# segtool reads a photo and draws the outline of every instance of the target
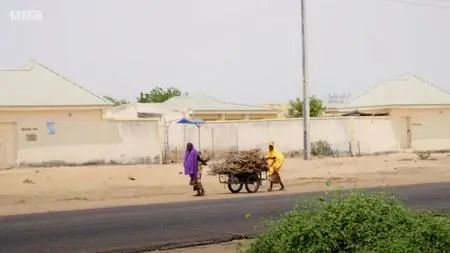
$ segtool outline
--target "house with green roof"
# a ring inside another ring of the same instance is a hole
[[[132,103],[120,105],[109,109],[105,112],[104,117],[116,120],[158,120],[163,141],[161,145],[164,151],[164,160],[172,159],[177,160],[178,150],[185,145],[186,141],[191,140],[200,140],[199,137],[191,137],[199,134],[198,129],[196,126],[188,125],[176,124],[181,118],[186,117],[201,119],[207,122],[216,121],[228,121],[276,119],[279,114],[279,110],[271,108],[233,103],[221,101],[209,96],[201,94],[190,95],[173,97],[162,103]],[[171,152],[167,152],[170,148]],[[208,131],[208,126],[205,130]]]
[[[212,97],[202,94],[190,95],[173,97],[162,104],[166,107],[178,110],[188,111],[191,117],[196,118],[200,118],[206,121],[231,120],[253,120],[276,119],[279,114],[278,110],[272,108],[268,108],[260,106],[247,105],[222,101],[216,99]]]
[[[450,94],[442,89],[416,76],[410,74],[406,74],[397,78],[379,83],[368,90],[348,103],[337,108],[343,115],[349,115],[388,116],[391,120],[394,134],[398,141],[400,149],[433,150],[439,150],[450,149]]]
[[[26,110],[32,107],[42,109],[51,108],[52,110],[70,107],[76,107],[82,109],[102,109],[112,106],[110,102],[80,86],[71,80],[59,74],[48,67],[35,61],[30,61],[25,67],[17,69],[0,69],[0,106],[5,110]]]
[[[115,119],[159,118],[163,118],[166,120],[178,119],[182,117],[200,118],[206,121],[246,120],[277,119],[281,111],[274,108],[261,106],[246,105],[228,102],[220,101],[210,96],[201,94],[189,95],[173,97],[162,103],[130,103],[111,108],[106,111],[103,117]]]
[[[97,133],[101,130],[103,110],[113,105],[109,102],[80,86],[71,80],[59,74],[42,64],[32,61],[22,68],[14,69],[0,69],[0,168],[6,168],[20,163],[37,162],[44,160],[64,160],[69,156],[74,157],[73,160],[77,160],[75,152],[64,154],[62,147],[106,142],[104,134]],[[54,152],[58,146],[61,152]]]

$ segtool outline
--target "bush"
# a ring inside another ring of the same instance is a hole
[[[429,213],[413,213],[391,194],[381,193],[370,194],[357,192],[346,195],[339,195],[328,201],[323,200],[297,205],[296,208],[268,226],[268,230],[255,239],[246,252],[251,253],[284,253],[307,252],[395,252],[449,252],[450,246],[450,219],[446,217],[437,217]]]
[[[430,158],[431,156],[431,152],[427,151],[418,151],[414,153],[419,157],[420,160],[426,160]]]
[[[330,144],[326,141],[322,140],[321,140],[311,143],[311,155],[316,156],[332,156],[334,153],[332,149]]]

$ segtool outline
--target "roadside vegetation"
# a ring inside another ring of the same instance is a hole
[[[324,140],[320,140],[311,143],[311,154],[312,156],[321,157],[333,156],[335,153],[335,152],[332,148],[330,143]]]
[[[429,151],[416,151],[415,153],[421,161],[422,160],[426,160],[430,159],[431,155],[431,152]]]
[[[299,202],[292,211],[284,215],[281,219],[272,221],[268,223],[267,231],[261,234],[245,249],[237,250],[246,253],[284,253],[341,252],[369,253],[388,252],[396,253],[405,252],[417,253],[430,252],[450,252],[450,217],[446,215],[438,215],[428,212],[417,213],[409,209],[399,200],[394,195],[386,193],[366,193],[358,191],[344,194],[340,192],[335,193],[327,200],[322,198],[313,201]]]

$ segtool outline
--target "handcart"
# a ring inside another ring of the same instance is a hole
[[[227,184],[228,188],[231,193],[238,193],[243,189],[244,185],[246,190],[249,193],[256,193],[259,189],[261,185],[262,181],[267,180],[267,171],[255,171],[253,172],[235,172],[219,173],[219,182],[223,184]]]

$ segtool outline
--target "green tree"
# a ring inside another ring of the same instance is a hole
[[[289,103],[288,115],[286,115],[290,118],[298,118],[303,116],[303,101],[298,98],[294,99],[296,100],[291,100]],[[310,116],[313,117],[319,116],[324,113],[326,108],[323,104],[322,100],[314,96],[313,96],[309,98],[310,112]]]
[[[123,99],[115,99],[111,97],[107,96],[104,96],[103,98],[108,101],[114,104],[114,106],[116,106],[124,104],[128,104],[129,102],[127,100]]]
[[[141,92],[139,96],[138,98],[137,96],[137,102],[142,103],[161,103],[173,97],[182,95],[182,93],[179,89],[171,87],[166,89],[159,87],[154,87],[151,91],[147,93],[145,92]]]

